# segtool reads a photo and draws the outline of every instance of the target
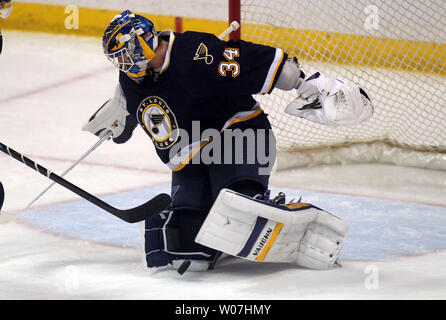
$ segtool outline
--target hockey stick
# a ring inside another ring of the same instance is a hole
[[[16,219],[17,218],[34,203],[44,194],[56,183],[54,181],[44,190],[32,201],[23,209],[19,211],[15,212],[11,212],[5,211],[1,212],[1,204],[0,207],[0,224],[5,224]],[[112,133],[110,130],[106,135],[93,145],[88,151],[63,173],[59,176],[63,177],[72,169],[85,158],[100,145],[110,137],[111,137]],[[4,198],[4,190],[2,195],[1,185],[0,182],[0,204]]]
[[[105,141],[112,136],[112,131],[108,131],[108,133],[98,141],[83,155],[74,163],[59,176],[63,177],[72,169],[90,154]],[[46,188],[36,197],[26,206],[24,210],[28,209],[28,208],[33,204],[44,194],[53,186],[57,183],[53,181],[50,185]]]
[[[171,199],[169,195],[163,193],[156,196],[147,202],[137,207],[125,210],[121,210],[113,207],[55,174],[9,147],[0,142],[0,150],[6,154],[23,163],[27,166],[68,189],[83,198],[117,217],[129,223],[133,223],[145,220],[146,219],[157,214],[168,207],[171,203]]]

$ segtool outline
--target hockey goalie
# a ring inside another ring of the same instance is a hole
[[[275,159],[275,142],[268,117],[252,95],[270,93],[274,90],[295,90],[297,97],[282,109],[296,121],[310,121],[333,127],[358,125],[372,116],[374,109],[370,97],[365,89],[354,83],[319,72],[306,76],[295,58],[291,58],[281,49],[238,40],[224,41],[211,34],[191,31],[180,33],[169,31],[157,32],[153,23],[144,17],[127,10],[114,18],[104,33],[103,46],[105,55],[119,70],[119,82],[114,96],[92,116],[82,129],[101,137],[111,130],[114,142],[123,143],[129,140],[135,127],[140,125],[154,145],[157,155],[172,171],[171,197],[172,207],[146,220],[143,227],[144,262],[147,268],[172,267],[181,273],[187,270],[208,270],[213,268],[222,256],[228,255],[261,263],[279,262],[312,269],[330,269],[336,265],[348,231],[347,222],[309,203],[286,201],[285,195],[270,196],[268,189],[270,170]],[[198,121],[201,133],[212,130],[219,134],[207,139],[193,139],[180,148],[184,136],[193,137],[193,127]],[[205,162],[201,156],[210,149],[214,155],[219,154],[224,161]],[[266,150],[267,162],[256,153],[249,152],[251,148]],[[248,131],[254,140],[242,139]],[[233,134],[231,139],[218,139],[229,133]],[[266,139],[261,139],[261,133],[267,131]],[[241,145],[225,142],[237,140]]]

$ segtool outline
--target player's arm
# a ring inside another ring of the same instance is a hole
[[[127,112],[126,99],[119,83],[116,88],[114,96],[103,104],[90,118],[86,124],[82,128],[83,131],[88,131],[101,138],[107,134],[111,130],[114,143],[124,143],[130,139],[137,124],[136,120]]]
[[[294,89],[298,89],[304,80],[305,78],[305,74],[300,68],[300,66],[296,58],[289,58],[285,61],[277,80],[275,84],[275,88],[282,90],[286,90],[286,91]]]

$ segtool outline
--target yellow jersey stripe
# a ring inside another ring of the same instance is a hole
[[[185,167],[198,152],[202,148],[210,142],[212,141],[212,136],[209,140],[202,143],[194,150],[193,150],[189,156],[186,161],[182,162],[179,166],[173,169],[170,170],[175,171],[179,171]]]
[[[281,64],[285,56],[283,51],[282,50],[282,54],[278,64],[277,65],[274,71],[273,78],[272,76],[271,82],[268,89],[267,89],[266,93],[270,93],[272,90],[274,81],[275,81],[279,67]]]
[[[278,69],[285,55],[282,49],[276,48],[275,53],[275,55],[269,69],[262,87],[258,94],[264,94],[271,90],[272,86],[272,85],[277,74]]]
[[[252,114],[244,118],[238,119],[240,118],[235,119],[228,124],[224,129],[226,129],[228,128],[234,124],[240,122],[246,121],[251,119],[261,114],[264,111],[260,108]]]

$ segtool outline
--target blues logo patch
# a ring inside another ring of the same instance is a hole
[[[210,65],[213,61],[213,56],[208,54],[208,48],[202,43],[200,43],[199,47],[198,47],[193,60],[204,60],[206,64]]]
[[[150,136],[153,142],[158,149],[166,149],[172,146],[178,138],[178,125],[175,116],[170,109],[165,101],[159,97],[155,96],[151,96],[144,99],[140,104],[137,111],[137,118],[139,123]]]

